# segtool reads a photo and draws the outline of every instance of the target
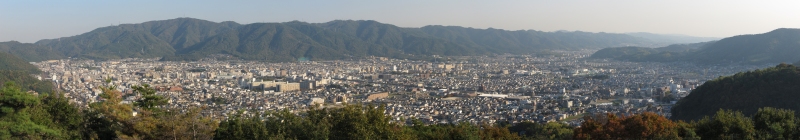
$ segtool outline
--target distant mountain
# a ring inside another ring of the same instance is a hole
[[[14,41],[7,42],[0,42],[0,52],[4,52],[10,54],[15,54],[23,59],[28,62],[35,62],[47,60],[51,60],[60,59],[64,58],[61,53],[53,50],[49,47],[42,46],[30,43],[22,43]]]
[[[488,28],[490,29],[481,29],[467,28],[455,26],[426,26],[421,28],[423,32],[429,34],[438,38],[442,38],[453,42],[457,42],[469,45],[475,45],[487,48],[494,49],[493,52],[503,52],[503,53],[520,51],[527,52],[533,49],[540,50],[544,49],[549,50],[579,49],[594,48],[604,48],[625,45],[645,45],[653,43],[651,41],[622,34],[600,33],[579,32],[581,31],[569,32],[564,31],[556,32],[544,32],[532,30],[526,30],[510,31]]]
[[[75,36],[36,41],[35,45],[60,53],[52,58],[67,57],[98,59],[106,59],[140,57],[162,57],[166,60],[195,60],[213,54],[226,54],[249,60],[292,61],[302,58],[317,60],[339,59],[352,57],[373,56],[381,56],[397,58],[418,58],[431,55],[442,55],[455,56],[511,53],[509,54],[522,54],[545,50],[569,50],[634,45],[645,46],[655,44],[650,40],[624,34],[577,32],[545,32],[530,30],[511,31],[496,29],[478,29],[453,26],[427,26],[420,28],[404,28],[369,20],[339,20],[322,23],[287,22],[283,23],[258,23],[243,25],[228,21],[219,23],[191,18],[174,19],[105,27]],[[30,60],[42,60],[51,58],[31,58]]]
[[[651,51],[646,54],[637,54],[640,55],[646,55],[639,57],[621,57],[625,59],[613,58],[614,59],[629,61],[686,61],[704,64],[719,64],[732,63],[755,64],[771,63],[792,62],[800,60],[800,42],[800,29],[777,29],[768,33],[752,35],[741,35],[727,38],[717,41],[688,44],[673,45],[654,49],[657,51]],[[612,58],[611,56],[620,55],[625,56],[630,55],[628,49],[605,48],[601,50],[597,53],[593,54],[593,58]],[[661,54],[668,51],[672,55],[680,55],[682,59],[660,59],[656,56],[646,56],[652,54]]]
[[[767,33],[751,35],[741,35],[727,38],[720,40],[713,44],[709,44],[692,55],[695,61],[702,63],[727,63],[731,62],[752,63],[771,63],[792,62],[800,60],[800,33],[800,29],[777,29]]]
[[[26,61],[11,54],[0,52],[0,87],[4,86],[6,82],[14,81],[16,85],[24,88],[28,90],[33,90],[42,93],[47,92],[51,92],[53,88],[53,84],[49,82],[39,80],[33,77],[31,74],[38,74],[42,72],[39,69]]]
[[[630,46],[626,47],[618,47],[606,48],[599,50],[591,55],[590,58],[603,59],[612,59],[624,61],[645,62],[660,62],[683,61],[689,61],[688,56],[692,53],[700,49],[707,44],[714,43],[714,40],[709,42],[705,42],[686,44],[675,44],[664,47],[655,48],[643,47]]]
[[[659,51],[679,52],[689,52],[694,51],[700,49],[708,44],[712,44],[716,42],[717,41],[711,41],[707,42],[703,42],[686,44],[673,44],[668,46],[656,48],[655,49]]]
[[[721,38],[711,37],[698,37],[685,35],[663,34],[658,34],[642,32],[637,32],[633,33],[625,33],[628,35],[644,38],[658,43],[677,44],[695,43],[702,42],[706,42],[715,40],[719,40]]]
[[[746,116],[750,116],[756,112],[759,108],[767,107],[791,109],[792,110],[800,110],[800,105],[798,105],[796,99],[800,97],[800,68],[792,65],[784,64],[777,65],[779,66],[758,70],[738,73],[731,76],[722,77],[706,82],[693,91],[687,96],[679,101],[672,109],[672,119],[681,120],[698,120],[705,116],[711,116],[721,109],[728,109],[742,112]]]
[[[368,54],[372,55],[385,56],[396,53],[384,46],[363,41],[360,39],[337,32],[333,32],[310,24],[299,22],[292,22],[288,23],[260,23],[244,25],[234,30],[217,35],[187,49],[185,54],[181,54],[175,57],[167,57],[166,60],[186,60],[186,58],[201,57],[210,54],[229,54],[243,59],[254,60],[291,61],[295,61],[299,58],[308,58],[313,60],[336,59],[340,59],[350,55],[364,56]]]
[[[240,25],[231,22],[217,23],[203,20],[188,18],[179,18],[170,20],[154,21],[137,24],[126,24],[99,28],[89,32],[80,35],[56,39],[40,40],[35,43],[39,45],[52,47],[61,52],[68,57],[72,57],[96,59],[127,58],[134,57],[155,57],[170,56],[182,51],[197,43],[205,40],[220,33],[229,32]]]

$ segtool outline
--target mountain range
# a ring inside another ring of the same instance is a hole
[[[638,61],[642,62],[646,61],[653,62],[680,61],[693,62],[703,64],[728,64],[732,63],[747,64],[780,63],[790,63],[800,60],[800,33],[800,29],[793,29],[781,28],[763,34],[741,35],[726,38],[716,41],[686,44],[671,45],[666,47],[655,48],[639,47],[631,47],[609,48],[602,49],[593,54],[590,58],[607,58],[628,61]]]
[[[152,21],[141,23],[103,27],[78,35],[53,39],[46,39],[31,43],[7,42],[1,43],[10,45],[0,45],[0,51],[11,52],[24,52],[23,59],[30,61],[37,61],[70,57],[92,59],[108,59],[142,57],[161,57],[165,60],[196,60],[212,54],[225,54],[248,60],[285,61],[295,61],[299,59],[324,60],[369,56],[379,56],[397,58],[424,58],[431,55],[457,56],[493,54],[522,54],[546,50],[562,50],[595,49],[620,46],[651,46],[663,43],[668,36],[658,37],[654,34],[638,35],[607,33],[594,33],[577,31],[569,32],[565,31],[549,32],[530,30],[521,30],[513,31],[497,29],[479,29],[454,26],[443,26],[435,25],[418,28],[406,28],[370,20],[338,20],[322,23],[310,23],[295,21],[279,23],[265,23],[241,24],[229,21],[219,23],[193,18],[178,18],[168,20]],[[25,51],[35,49],[40,51]]]

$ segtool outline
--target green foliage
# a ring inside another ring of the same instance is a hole
[[[12,82],[8,82],[0,91],[0,139],[62,139],[66,137],[63,133],[63,128],[55,127],[48,127],[54,123],[54,122],[49,113],[41,107],[42,103],[37,97],[31,94],[21,91],[19,87],[15,86]]]
[[[759,139],[787,139],[794,138],[798,136],[797,128],[797,123],[794,111],[785,109],[779,109],[768,107],[759,109],[757,113],[753,115],[754,128],[757,130],[756,135]]]
[[[0,70],[17,71],[21,71],[33,74],[38,74],[42,72],[38,69],[38,68],[24,60],[23,60],[16,56],[11,54],[3,53],[5,52],[0,52]]]
[[[696,126],[696,133],[703,138],[708,139],[753,139],[756,131],[753,125],[753,121],[749,118],[743,115],[741,112],[729,110],[719,110],[713,117],[709,118],[707,116],[697,122]]]
[[[22,87],[26,90],[32,90],[41,93],[47,93],[52,92],[53,86],[52,82],[45,81],[41,81],[30,75],[33,74],[38,74],[42,72],[38,68],[19,58],[13,55],[0,52],[0,87],[7,82],[14,81],[18,86]]]
[[[447,124],[425,125],[420,121],[416,119],[412,119],[413,126],[406,128],[413,132],[417,139],[480,139],[480,130],[477,126],[467,123],[451,124]]]
[[[800,105],[798,107],[795,99],[800,97],[797,93],[800,89],[800,71],[797,67],[785,64],[781,64],[774,67],[758,70],[745,72],[741,72],[731,76],[722,77],[708,81],[694,90],[687,96],[679,101],[672,109],[672,119],[683,120],[697,120],[705,116],[710,116],[720,109],[727,109],[741,111],[745,116],[750,116],[756,113],[759,108],[767,107],[784,108],[792,110],[800,110]]]
[[[61,94],[52,94],[48,95],[44,95],[39,98],[42,103],[41,107],[39,106],[42,110],[46,110],[48,118],[42,118],[52,120],[53,123],[48,127],[52,128],[57,128],[61,129],[62,135],[67,139],[84,139],[85,137],[84,133],[85,131],[85,123],[83,111],[73,104],[69,102],[69,100]]]
[[[572,139],[573,135],[573,130],[574,128],[566,124],[556,122],[552,122],[544,124],[542,124],[531,122],[521,122],[509,128],[510,131],[515,132],[522,136],[526,139]]]
[[[168,109],[165,111],[157,107],[162,104],[163,98],[159,95],[155,95],[154,89],[146,85],[142,86],[135,86],[135,90],[146,96],[151,96],[151,98],[139,100],[135,106],[128,104],[121,104],[121,93],[112,87],[104,88],[102,93],[103,101],[91,104],[87,114],[87,129],[85,133],[88,138],[95,139],[191,139],[195,138],[206,139],[213,139],[214,131],[218,125],[217,121],[201,116],[200,112],[201,108],[194,107],[178,109]],[[134,110],[139,111],[134,116]]]
[[[141,98],[136,101],[134,105],[140,108],[152,111],[159,109],[156,107],[168,104],[168,100],[162,96],[158,95],[156,95],[156,91],[147,84],[144,84],[140,86],[133,86],[131,87],[136,93],[141,94]]]
[[[7,83],[5,82],[16,81],[14,82],[19,84],[18,85],[26,90],[26,91],[31,90],[41,93],[49,93],[53,91],[53,87],[54,87],[52,83],[48,81],[41,81],[32,76],[28,73],[23,71],[18,71],[0,70],[0,84]]]

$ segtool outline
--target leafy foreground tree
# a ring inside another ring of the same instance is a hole
[[[798,123],[793,111],[785,109],[779,109],[767,107],[759,109],[752,117],[745,117],[741,112],[728,110],[720,110],[712,117],[705,117],[696,124],[697,132],[700,135],[704,138],[715,139],[800,139],[800,135],[798,135]]]
[[[43,111],[35,107],[41,104],[36,96],[23,92],[12,83],[5,85],[0,92],[0,139],[48,139],[63,138],[64,136],[56,129],[49,128],[47,124],[53,122],[50,120],[43,120],[35,121],[37,117],[32,115],[39,115],[37,113]]]
[[[619,117],[613,114],[597,115],[584,117],[585,120],[580,127],[575,129],[574,133],[575,139],[680,139],[684,138],[689,139],[695,139],[697,138],[691,130],[688,125],[683,122],[674,122],[662,116],[648,112],[645,113],[634,115],[628,117],[624,116]]]
[[[41,96],[36,96],[22,91],[20,87],[16,86],[13,82],[8,82],[0,91],[0,139],[82,139],[81,131],[83,122],[80,110],[70,103],[62,95],[52,95],[44,94]]]
[[[87,114],[88,137],[92,139],[211,139],[218,123],[210,118],[202,117],[200,113],[201,108],[196,107],[185,109],[167,109],[165,110],[158,107],[167,104],[166,98],[155,94],[155,90],[146,85],[141,86],[136,86],[132,89],[143,96],[134,105],[128,104],[122,104],[121,93],[113,87],[102,88],[103,94],[99,95],[105,100],[91,104]],[[134,116],[134,110],[138,112]]]
[[[707,116],[697,122],[696,127],[697,134],[706,139],[754,139],[755,131],[752,120],[741,113],[741,112],[729,110],[720,110],[711,118]]]
[[[517,132],[519,135],[523,136],[523,139],[573,139],[573,130],[574,128],[566,124],[556,122],[552,122],[544,124],[537,123],[533,122],[521,122],[509,128],[509,130],[513,132]]]
[[[753,117],[754,127],[757,131],[756,132],[756,136],[760,139],[787,139],[798,138],[798,131],[797,133],[798,122],[794,111],[786,109],[779,109],[767,107],[768,108],[761,108]]]

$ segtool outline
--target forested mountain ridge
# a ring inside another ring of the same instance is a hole
[[[103,27],[80,35],[55,39],[48,39],[38,41],[34,44],[51,47],[61,52],[68,57],[74,57],[96,59],[131,58],[132,57],[158,57],[169,56],[182,51],[195,44],[218,34],[232,30],[238,26],[238,24],[227,22],[225,24],[190,18],[180,18],[169,20],[153,21],[137,24],[124,24],[116,26]]]
[[[800,29],[791,29],[781,28],[763,34],[745,35],[740,35],[726,38],[716,41],[699,43],[676,45],[671,45],[666,47],[656,48],[656,51],[649,51],[645,54],[635,54],[643,57],[618,57],[618,60],[633,61],[682,61],[693,62],[701,64],[724,64],[731,63],[752,64],[775,63],[791,63],[800,59],[800,41]],[[592,55],[595,58],[613,58],[618,56],[629,56],[628,52],[634,48],[605,48]],[[675,57],[665,57],[664,52],[669,52],[670,56],[679,56],[678,59],[671,59]],[[650,56],[654,54],[662,56]],[[648,49],[646,48],[637,48],[640,49]]]
[[[14,54],[19,57],[29,62],[35,62],[47,60],[60,59],[64,58],[61,53],[55,51],[50,47],[43,46],[29,43],[22,43],[15,41],[11,41],[7,42],[0,42],[0,51],[9,54]]]
[[[502,53],[521,54],[544,50],[568,50],[602,48],[631,45],[643,46],[654,45],[653,41],[644,38],[621,34],[608,33],[572,32],[546,32],[531,30],[521,30],[513,31],[497,29],[479,29],[454,26],[427,26],[419,28],[406,28],[370,20],[337,20],[324,23],[308,23],[296,21],[279,23],[256,23],[244,25],[229,21],[218,23],[194,18],[178,18],[133,24],[124,24],[99,28],[79,35],[37,41],[35,45],[49,49],[58,55],[34,54],[30,56],[53,56],[51,57],[25,59],[31,61],[36,61],[69,57],[95,59],[109,59],[139,57],[163,57],[167,60],[194,60],[212,54],[229,54],[245,60],[292,61],[303,58],[314,60],[324,60],[366,56],[380,56],[398,58],[408,58],[431,55],[465,56],[469,55],[502,54]],[[12,47],[18,50],[25,47]]]
[[[796,101],[800,94],[800,68],[792,65],[785,64],[781,64],[774,67],[753,71],[741,72],[731,76],[722,77],[708,81],[694,90],[687,96],[679,101],[672,109],[672,119],[685,120],[696,120],[700,119],[704,116],[712,115],[717,111],[721,109],[728,109],[742,112],[747,116],[754,114],[759,108],[768,107],[782,108],[796,110],[800,109]]]
[[[692,55],[693,59],[700,63],[721,63],[732,62],[755,63],[760,63],[769,62],[774,63],[789,62],[789,63],[800,60],[800,47],[800,29],[795,29],[781,28],[763,34],[747,35],[741,35],[722,39],[714,43],[709,44]]]
[[[0,52],[0,70],[21,71],[23,71],[28,73],[37,74],[42,72],[38,69],[38,68],[24,60],[14,55],[8,53],[2,52]]]

